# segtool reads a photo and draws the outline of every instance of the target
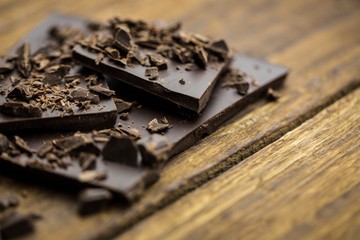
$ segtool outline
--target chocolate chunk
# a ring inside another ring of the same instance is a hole
[[[228,58],[229,50],[229,49],[225,41],[221,39],[222,40],[218,40],[211,43],[209,49],[216,54],[221,57],[225,59],[227,56]]]
[[[180,79],[179,82],[181,85],[185,85],[186,81],[185,83],[184,79]]]
[[[268,88],[266,95],[268,100],[273,101],[277,101],[280,97],[281,95],[276,91],[271,88]]]
[[[90,153],[97,155],[100,153],[100,149],[98,147],[94,142],[93,139],[88,136],[84,134],[83,134],[79,136],[71,136],[53,140],[53,144],[60,149],[64,151],[64,155],[68,153],[72,155],[78,156],[79,154],[83,152]]]
[[[121,112],[127,111],[131,109],[133,104],[130,102],[128,102],[118,98],[113,98],[114,101],[117,109],[118,114],[119,113],[123,113]]]
[[[139,130],[138,130],[134,128],[127,128],[120,127],[116,128],[118,131],[127,136],[132,137],[135,139],[138,139],[140,136]]]
[[[165,136],[158,134],[153,134],[148,137],[140,140],[138,142],[139,149],[141,153],[142,159],[141,165],[156,167],[168,159],[168,155],[173,146],[173,144]]]
[[[5,151],[9,148],[9,143],[10,143],[7,137],[4,135],[0,133],[0,151],[1,153]]]
[[[208,55],[206,51],[202,47],[196,46],[195,49],[196,58],[195,59],[199,67],[206,68],[206,67],[208,63]]]
[[[137,166],[138,162],[138,150],[136,146],[134,141],[130,138],[129,137],[121,136],[118,137],[112,136],[108,142],[105,145],[102,151],[102,156],[103,154],[104,159],[111,161],[120,163],[124,163],[128,165]]]
[[[122,58],[121,57],[120,52],[116,49],[111,47],[107,47],[106,46],[105,51],[110,58],[114,60],[118,60]]]
[[[81,152],[79,156],[79,163],[80,165],[82,170],[90,170],[95,168],[96,166],[96,162],[97,156],[95,154],[89,153]]]
[[[0,112],[6,115],[20,117],[41,117],[42,115],[42,110],[38,107],[31,104],[26,103],[22,102],[8,101],[10,102],[6,102],[1,105],[0,106]]]
[[[148,124],[146,128],[150,133],[156,133],[163,132],[171,127],[170,126],[168,123],[159,123],[157,119],[158,118],[155,118],[151,120]]]
[[[99,180],[103,180],[107,178],[107,171],[103,170],[104,171],[90,170],[86,170],[88,171],[84,171],[79,174],[78,178],[80,182],[88,183]]]
[[[148,77],[149,80],[155,80],[157,79],[159,75],[158,68],[156,67],[149,67],[147,68],[146,68],[145,72],[145,76]]]
[[[187,71],[194,71],[199,69],[197,65],[193,63],[189,63],[185,65],[184,69]]]
[[[66,65],[56,65],[58,66],[53,66],[45,75],[43,80],[41,81],[45,84],[53,85],[60,84],[61,82],[61,81],[69,71],[70,70],[70,66]]]
[[[20,73],[21,73],[23,77],[27,78],[30,77],[31,70],[30,55],[31,51],[30,50],[30,44],[27,42],[26,42],[18,48],[17,53],[18,56],[17,61],[17,68],[19,72]]]
[[[28,215],[23,215],[19,213],[13,212],[8,214],[0,219],[0,236],[4,237],[5,239],[16,238],[21,237],[34,231],[34,226],[32,217]]]
[[[118,28],[115,35],[114,42],[115,46],[121,51],[126,52],[126,53],[130,51],[131,47],[131,36],[129,32],[125,29],[120,27],[121,28]]]
[[[128,112],[124,112],[119,114],[119,118],[123,120],[128,120],[129,116],[129,113]]]
[[[249,90],[250,84],[246,81],[240,81],[242,82],[238,82],[235,86],[237,90],[237,91],[240,95],[244,95],[247,94],[248,90]]]
[[[79,212],[81,215],[85,215],[95,213],[104,210],[112,199],[112,194],[108,190],[99,188],[89,188],[82,191],[81,191],[78,198],[79,204]]]
[[[167,60],[165,58],[158,54],[149,54],[149,60],[150,62],[153,66],[157,67],[158,70],[163,70],[167,69]]]
[[[31,94],[30,86],[27,86],[23,84],[20,84],[15,87],[7,94],[7,98],[10,99],[17,101],[20,101],[29,102],[32,97],[32,92]]]
[[[38,156],[43,158],[44,157],[45,157],[47,153],[51,152],[53,149],[53,144],[51,142],[47,142],[41,146],[37,151],[38,152],[36,152]]]
[[[22,151],[27,153],[32,154],[33,151],[25,141],[25,140],[18,136],[14,136],[14,142],[17,147]]]
[[[110,97],[115,95],[115,91],[111,90],[100,85],[96,85],[92,86],[89,86],[90,91],[92,91],[96,93],[102,95],[100,96]]]
[[[100,101],[99,96],[90,92],[89,90],[84,88],[78,87],[70,93],[74,100],[81,101],[89,101],[94,104],[101,102]]]

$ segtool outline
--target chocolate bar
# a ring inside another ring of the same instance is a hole
[[[108,79],[109,86],[117,92],[117,97],[130,102],[137,101],[137,107],[132,107],[128,115],[126,120],[119,118],[116,122],[126,128],[133,129],[137,129],[141,137],[146,139],[151,137],[152,133],[147,127],[153,119],[157,119],[159,123],[165,117],[171,127],[163,130],[159,132],[170,141],[173,146],[168,152],[170,157],[188,148],[205,135],[212,133],[219,125],[229,118],[266,93],[267,89],[271,87],[277,87],[284,81],[287,74],[287,69],[283,66],[271,64],[264,61],[255,59],[241,54],[234,54],[230,67],[231,71],[226,73],[219,81],[214,90],[206,107],[200,115],[192,114],[188,112],[181,111],[176,107],[165,103],[160,99],[156,99],[151,96],[145,94],[141,94],[136,90],[114,80]],[[240,84],[233,87],[229,87],[229,78],[232,79],[231,73],[237,70],[240,70],[246,81],[240,81]],[[248,88],[245,95],[242,95],[238,87],[244,85],[243,83],[248,83]]]
[[[9,52],[8,56],[1,58],[0,63],[0,131],[42,128],[80,130],[106,128],[112,127],[116,120],[116,107],[110,97],[115,93],[108,88],[107,84],[101,76],[95,75],[93,71],[86,70],[72,61],[71,49],[77,40],[87,34],[86,22],[84,21],[58,15],[52,15],[25,37]]]
[[[114,18],[110,20],[110,25],[99,25],[93,35],[79,42],[80,44],[73,49],[73,55],[75,59],[86,66],[132,86],[157,96],[165,100],[198,113],[203,110],[220,75],[227,67],[230,60],[230,53],[224,40],[213,41],[198,34],[188,34],[182,31],[179,24],[160,26],[148,22]]]

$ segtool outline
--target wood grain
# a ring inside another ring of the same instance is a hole
[[[138,224],[118,239],[358,239],[360,235],[360,92],[359,89],[319,113],[313,118],[270,145],[259,151],[232,169],[198,189],[189,194],[169,207],[157,213],[143,222]]]
[[[112,207],[109,211],[83,219],[76,215],[76,197],[58,189],[53,189],[15,177],[0,177],[0,192],[12,192],[19,193],[25,188],[29,196],[22,201],[19,211],[34,211],[43,213],[45,219],[37,224],[37,233],[29,239],[47,239],[51,238],[74,239],[102,238],[112,236],[177,199],[202,184],[218,175],[282,136],[316,114],[322,109],[351,91],[360,86],[360,35],[357,24],[360,20],[360,1],[341,1],[331,0],[321,3],[321,10],[317,1],[310,0],[298,1],[286,1],[248,0],[240,2],[236,0],[216,1],[183,1],[180,7],[169,1],[160,1],[156,4],[149,0],[139,2],[129,1],[105,1],[88,3],[88,1],[37,1],[32,4],[20,0],[6,3],[8,11],[0,7],[0,52],[3,52],[50,11],[55,10],[83,15],[95,19],[104,20],[113,15],[132,16],[133,18],[183,20],[186,29],[208,33],[217,36],[225,36],[235,48],[259,57],[265,57],[275,63],[285,64],[291,68],[291,74],[281,91],[282,97],[277,103],[259,102],[245,109],[217,131],[174,159],[164,170],[160,181],[150,189],[140,201],[130,208]],[[23,3],[28,4],[23,9],[19,8]]]

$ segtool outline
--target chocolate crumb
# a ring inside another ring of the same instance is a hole
[[[149,80],[155,80],[157,79],[159,75],[158,68],[156,67],[149,67],[147,68],[146,68],[145,72],[145,76],[148,77]]]
[[[267,93],[266,95],[268,100],[273,101],[277,101],[280,97],[281,96],[278,91],[273,90],[272,88],[268,88]]]
[[[159,123],[157,119],[158,118],[155,118],[149,122],[146,128],[150,133],[157,133],[162,132],[170,128],[170,127],[169,123]]]
[[[179,82],[181,85],[185,85],[185,83],[184,79],[180,79]]]
[[[92,86],[89,86],[89,89],[94,92],[101,95],[106,97],[110,97],[115,95],[115,91],[109,89],[101,86],[102,85],[96,85]]]

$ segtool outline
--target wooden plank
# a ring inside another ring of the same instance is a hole
[[[232,169],[184,197],[172,205],[137,225],[118,239],[306,239],[357,239],[360,235],[360,90],[357,90],[319,113],[313,118],[270,145],[259,151]]]
[[[242,160],[280,137],[314,115],[323,108],[360,85],[359,75],[360,71],[360,35],[357,30],[360,19],[360,10],[357,1],[349,1],[344,4],[335,4],[337,1],[328,1],[322,4],[323,11],[312,10],[318,6],[317,1],[281,1],[271,4],[264,0],[242,1],[240,5],[238,1],[230,0],[225,4],[215,1],[195,3],[193,11],[189,0],[184,3],[186,11],[181,11],[177,8],[166,11],[162,8],[148,6],[151,1],[145,1],[147,7],[139,9],[130,6],[129,1],[122,3],[117,1],[110,3],[93,17],[100,19],[104,19],[113,14],[123,11],[129,15],[142,16],[153,19],[152,10],[158,14],[164,12],[163,17],[171,19],[186,19],[185,24],[196,30],[204,29],[213,35],[220,33],[231,38],[237,48],[247,47],[252,54],[259,56],[266,56],[274,62],[287,64],[292,70],[285,87],[281,90],[282,98],[276,103],[259,102],[244,110],[215,133],[205,139],[184,153],[179,155],[165,168],[160,181],[149,190],[142,200],[129,209],[113,206],[109,211],[83,219],[76,215],[76,197],[58,189],[54,190],[16,178],[2,177],[0,183],[0,192],[20,192],[25,188],[29,194],[27,198],[23,199],[19,210],[25,212],[30,210],[43,213],[45,219],[38,224],[37,234],[31,237],[44,239],[55,234],[62,238],[86,238],[110,236],[116,233],[161,208],[210,179],[225,171]],[[30,19],[28,24],[5,37],[1,34],[0,39],[14,39],[36,22]],[[80,11],[82,5],[75,2],[72,12]],[[274,11],[278,17],[269,25]],[[237,29],[225,28],[230,22]],[[38,10],[43,16],[48,8],[44,6],[44,10]],[[256,30],[251,31],[251,26],[256,26]],[[279,46],[273,50],[273,43]],[[298,26],[299,32],[292,30]],[[164,4],[168,9],[170,4]],[[241,16],[247,16],[244,20]],[[8,44],[9,40],[3,43]]]

